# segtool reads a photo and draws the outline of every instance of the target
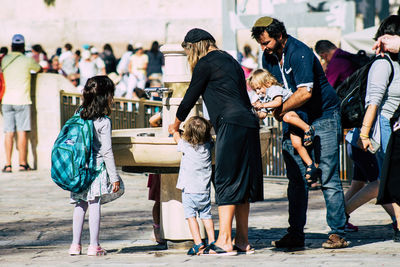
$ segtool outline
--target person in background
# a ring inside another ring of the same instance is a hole
[[[47,61],[48,61],[47,54],[43,49],[41,45],[39,44],[37,44],[32,46],[32,57],[36,62],[40,64],[40,62]],[[45,64],[43,63],[42,63],[43,65]]]
[[[61,69],[61,65],[60,64],[59,59],[56,55],[52,60],[51,62],[51,66],[49,70],[48,69],[48,73],[53,73],[60,74],[66,77],[67,77],[66,73]]]
[[[59,58],[62,52],[62,48],[61,47],[57,47],[59,48],[56,48],[55,54],[52,55],[50,59],[50,62],[53,62],[51,61],[55,58],[53,57],[57,57]]]
[[[32,103],[31,96],[31,71],[38,72],[41,70],[40,65],[33,59],[24,55],[25,39],[21,34],[15,34],[12,38],[11,53],[5,56],[1,62],[1,68],[3,72],[6,88],[2,101],[2,111],[4,123],[5,143],[5,154],[6,162],[2,171],[8,173],[12,172],[12,167],[11,162],[13,147],[15,132],[17,132],[17,147],[19,155],[19,171],[28,171],[32,170],[27,161],[27,154],[28,132],[31,131],[31,107]]]
[[[326,64],[325,73],[328,81],[333,88],[337,88],[344,80],[357,70],[358,66],[357,66],[350,60],[353,55],[341,49],[336,47],[333,43],[327,40],[319,40],[314,47],[316,52]]]
[[[244,48],[244,54],[243,58],[241,62],[241,65],[245,74],[245,78],[247,79],[250,75],[252,71],[258,67],[257,60],[252,53],[251,47],[249,45],[245,45]]]
[[[130,44],[128,44],[127,49],[127,51],[123,54],[118,63],[117,68],[117,72],[120,77],[119,87],[121,87],[119,91],[121,91],[124,93],[121,95],[125,96],[128,92],[129,88],[129,66],[130,58],[133,54],[133,46]],[[132,92],[131,94],[130,98],[131,96],[132,98]]]
[[[0,62],[2,58],[8,54],[8,48],[6,47],[1,47],[0,50]]]
[[[133,47],[130,43],[129,45],[128,43],[127,50],[121,57],[117,66],[117,73],[122,76],[129,73],[129,70],[128,70],[130,58],[133,54]]]
[[[144,53],[143,46],[141,43],[136,43],[135,46],[136,51],[130,58],[129,67],[128,65],[129,74],[129,78],[128,93],[136,88],[144,89],[147,77],[146,72],[149,60],[149,59],[148,55]]]
[[[71,74],[67,76],[67,79],[76,87],[77,91],[82,92],[83,86],[79,86],[80,79],[80,75],[77,73],[73,73],[75,74]]]
[[[106,73],[106,68],[105,63],[101,58],[99,55],[98,50],[94,47],[93,46],[90,50],[91,56],[91,61],[95,63],[96,71],[96,75],[105,75]]]
[[[368,151],[364,151],[359,148],[356,142],[352,142],[352,136],[355,130],[351,130],[346,138],[348,143],[347,148],[347,152],[349,156],[353,161],[353,176],[350,187],[345,194],[346,218],[346,223],[345,228],[346,232],[354,232],[358,231],[358,227],[349,222],[350,214],[358,208],[372,199],[377,197],[379,185],[379,168],[375,156]],[[315,48],[316,52],[326,64],[325,72],[328,80],[335,89],[348,77],[357,70],[358,65],[350,59],[355,56],[336,47],[333,43],[327,40],[321,40],[316,43]],[[383,205],[383,207],[392,219],[394,218],[394,212],[390,205]],[[359,128],[355,131],[359,132]]]
[[[153,74],[157,74],[162,75],[162,68],[164,65],[164,57],[162,53],[160,52],[159,47],[159,43],[155,40],[152,44],[150,51],[147,52],[148,60],[147,73],[147,77],[149,77]]]
[[[60,56],[59,61],[64,72],[68,75],[77,72],[77,66],[74,55],[72,51],[72,45],[68,43],[66,43],[64,47],[64,51]]]
[[[78,67],[79,67],[80,79],[79,86],[84,86],[89,78],[97,75],[98,70],[95,63],[92,58],[89,50],[84,50],[82,53],[82,57],[79,63]]]
[[[103,48],[103,52],[100,54],[100,58],[104,61],[106,74],[108,74],[112,72],[116,72],[116,66],[117,62],[113,52],[113,50],[110,44],[106,43]]]

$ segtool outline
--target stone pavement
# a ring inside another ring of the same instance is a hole
[[[349,248],[337,250],[326,250],[321,248],[321,243],[325,241],[328,230],[325,219],[325,206],[321,191],[310,192],[310,198],[306,231],[306,249],[297,251],[277,250],[271,247],[271,241],[283,236],[288,225],[287,216],[286,180],[266,179],[264,183],[265,201],[251,205],[249,238],[256,250],[256,254],[226,257],[216,256],[186,256],[186,250],[174,248],[166,249],[150,240],[152,229],[151,209],[153,202],[147,200],[147,176],[122,173],[126,188],[126,194],[118,200],[103,206],[100,237],[102,246],[110,252],[105,257],[89,257],[85,255],[72,257],[67,254],[71,239],[71,225],[73,206],[69,204],[69,193],[62,190],[51,181],[49,171],[33,171],[24,173],[0,174],[2,185],[0,189],[0,266],[68,266],[72,265],[85,266],[195,266],[217,264],[221,266],[353,266],[400,266],[400,244],[391,241],[392,231],[389,218],[381,207],[374,205],[372,201],[353,213],[351,221],[360,227],[359,233],[351,233],[346,236],[351,243]],[[89,239],[86,221],[83,235],[84,253]],[[218,230],[216,207],[212,210]]]

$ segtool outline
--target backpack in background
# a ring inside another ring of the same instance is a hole
[[[349,60],[356,69],[362,68],[364,66],[371,62],[375,57],[375,55],[371,57],[367,55],[366,51],[364,50],[360,50],[355,54],[351,54],[348,56],[341,56],[339,55],[338,57],[344,58]]]
[[[54,182],[63,189],[76,193],[79,193],[88,188],[97,176],[99,171],[96,168],[93,153],[93,140],[94,128],[92,120],[85,120],[80,117],[80,113],[76,112],[64,125],[53,146],[51,157],[51,176]]]
[[[386,54],[384,57],[380,56],[376,56],[365,65],[357,70],[337,87],[336,92],[339,97],[340,101],[340,111],[342,126],[345,129],[357,127],[358,128],[362,126],[362,122],[366,111],[365,106],[365,100],[368,76],[368,73],[372,64],[379,59],[383,59],[388,60],[391,66],[391,75],[390,73],[388,88],[392,81],[394,74],[393,70],[393,66],[388,56]]]

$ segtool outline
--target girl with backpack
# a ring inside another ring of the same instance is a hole
[[[81,235],[86,211],[89,209],[89,218],[90,244],[87,251],[87,256],[98,256],[105,255],[106,251],[99,245],[100,213],[100,205],[114,200],[122,195],[124,191],[123,183],[116,170],[111,143],[111,120],[108,116],[111,112],[111,106],[113,99],[115,87],[111,79],[106,76],[95,76],[88,79],[83,90],[83,103],[80,109],[80,115],[83,120],[92,120],[94,125],[93,148],[94,157],[97,167],[101,169],[98,176],[87,189],[79,193],[75,193],[71,192],[71,204],[75,204],[73,216],[73,239],[69,251],[69,255],[80,255],[82,251],[81,240]]]

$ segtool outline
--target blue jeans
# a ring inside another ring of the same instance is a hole
[[[378,163],[379,169],[381,170],[385,156],[388,143],[392,132],[390,124],[390,122],[388,119],[381,115],[380,118],[380,123],[381,141],[381,145],[379,150],[377,151],[376,156]]]
[[[316,120],[312,124],[315,128],[315,137],[313,145],[313,152],[316,163],[319,163],[319,167],[322,171],[322,190],[325,200],[327,212],[326,219],[331,230],[328,234],[335,234],[344,235],[344,228],[346,220],[345,211],[344,196],[341,182],[339,176],[339,145],[341,138],[341,126],[340,117],[337,111],[334,111],[331,117]],[[288,232],[300,238],[304,238],[304,227],[306,223],[306,216],[308,201],[308,188],[304,176],[306,170],[305,165],[298,154],[292,146],[290,139],[284,137],[283,144],[283,154],[287,171],[287,177],[289,181],[287,194],[289,203],[289,225]]]

